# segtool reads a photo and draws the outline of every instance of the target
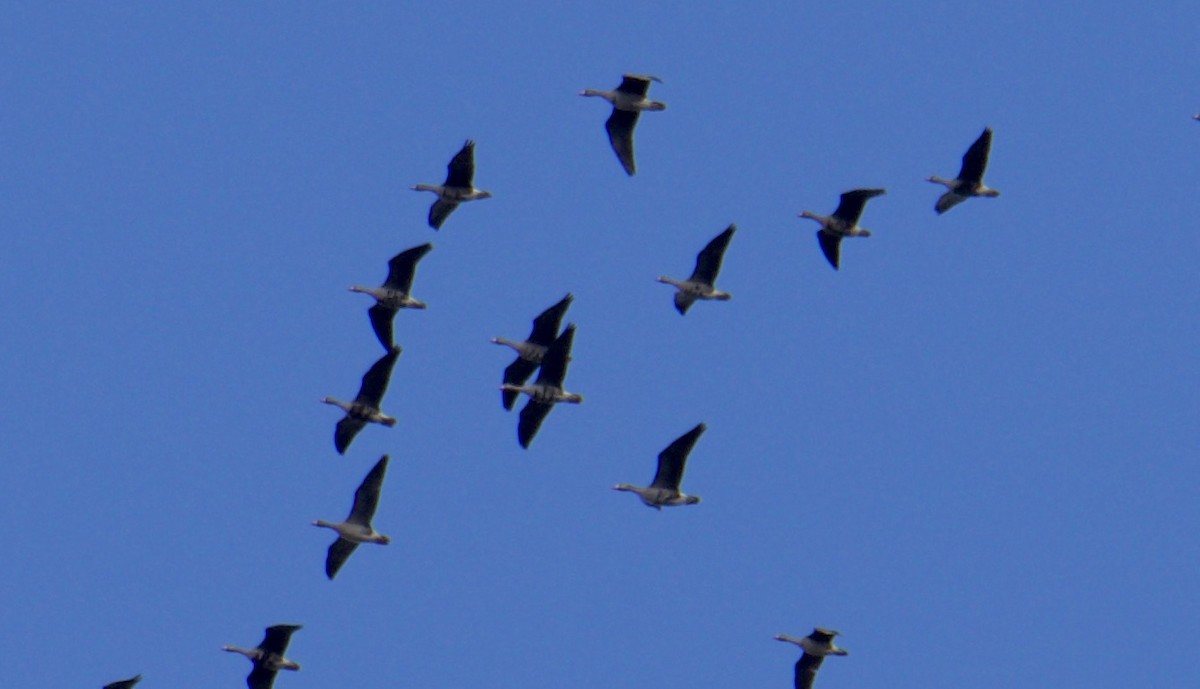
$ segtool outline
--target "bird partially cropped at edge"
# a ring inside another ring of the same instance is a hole
[[[105,685],[102,689],[131,689],[142,679],[142,675],[139,674],[129,679],[113,682]]]
[[[263,641],[254,649],[246,649],[233,646],[223,646],[221,650],[242,654],[252,661],[253,667],[246,680],[249,689],[271,689],[278,670],[300,671],[300,664],[286,658],[285,653],[291,637],[294,632],[301,629],[301,625],[290,625],[284,624],[268,627]]]
[[[653,482],[646,488],[623,483],[613,486],[613,490],[632,492],[636,493],[644,504],[660,511],[662,506],[694,505],[701,501],[700,497],[685,494],[679,490],[686,464],[687,458],[701,434],[706,430],[706,424],[701,423],[672,442],[669,446],[659,453],[657,469]]]
[[[416,184],[410,189],[420,191],[429,191],[437,194],[438,198],[431,206],[428,216],[428,225],[437,231],[447,218],[462,202],[491,198],[492,194],[486,190],[477,189],[472,185],[475,168],[474,154],[475,142],[468,139],[447,166],[447,176],[443,185]]]
[[[987,187],[982,181],[987,166],[993,134],[991,128],[985,128],[979,137],[968,149],[962,158],[960,171],[956,179],[950,180],[935,176],[927,177],[927,181],[945,186],[949,189],[936,201],[935,210],[939,215],[969,198],[977,196],[996,197],[1000,195],[1000,191]]]
[[[507,346],[515,350],[519,356],[504,371],[503,383],[518,386],[523,385],[539,366],[550,344],[556,339],[563,316],[573,300],[573,295],[568,293],[563,299],[545,310],[534,319],[531,333],[527,339],[519,342],[496,336],[489,341],[493,343]],[[511,410],[519,393],[511,389],[503,389],[502,394],[502,404],[506,410]]]
[[[666,103],[649,100],[647,94],[651,81],[662,83],[662,79],[652,76],[625,74],[620,85],[612,91],[605,90],[585,89],[578,93],[582,96],[601,97],[613,105],[613,110],[605,125],[610,144],[627,174],[631,176],[636,173],[633,139],[633,131],[642,110],[661,111],[666,109]]]
[[[840,266],[840,245],[842,238],[847,236],[870,237],[870,231],[857,225],[866,203],[870,199],[886,193],[886,189],[876,189],[857,189],[841,193],[838,207],[831,216],[822,216],[806,210],[799,214],[799,217],[815,220],[821,224],[821,229],[817,233],[819,244],[824,255],[836,271]]]
[[[393,328],[393,320],[399,309],[404,308],[425,309],[427,304],[410,296],[417,262],[434,247],[427,243],[401,252],[388,261],[388,275],[381,287],[350,286],[349,291],[367,294],[373,297],[377,303],[368,309],[369,320],[378,339],[387,351],[394,345]]]
[[[356,491],[351,511],[346,520],[342,522],[327,522],[319,519],[311,522],[315,526],[333,529],[338,533],[338,538],[329,546],[325,567],[326,576],[332,580],[342,566],[360,543],[372,543],[386,545],[390,543],[390,537],[379,533],[372,527],[371,522],[377,509],[382,485],[386,472],[389,456],[384,454],[364,479]]]
[[[794,689],[811,689],[817,673],[821,666],[825,657],[829,655],[848,655],[848,651],[837,647],[834,643],[834,638],[839,632],[818,627],[809,635],[799,639],[783,634],[779,634],[773,637],[777,640],[795,644],[803,648],[803,653],[795,664]]]
[[[555,404],[560,402],[579,404],[583,401],[582,395],[565,391],[562,386],[565,378],[576,327],[570,323],[548,348],[542,360],[541,367],[538,377],[532,385],[516,385],[505,383],[499,389],[528,394],[530,399],[521,412],[518,424],[518,439],[521,446],[527,449],[545,419]]]
[[[345,402],[332,397],[323,397],[321,402],[340,407],[347,415],[336,424],[334,439],[335,447],[339,454],[344,454],[356,435],[369,423],[379,423],[392,428],[396,423],[396,419],[382,412],[380,405],[388,386],[393,368],[402,348],[395,344],[386,354],[374,363],[362,378],[359,392],[354,401]]]
[[[720,270],[725,252],[736,228],[732,223],[722,232],[711,240],[697,255],[694,271],[687,280],[678,280],[665,276],[657,277],[658,282],[673,285],[677,290],[674,296],[675,309],[684,316],[690,307],[696,300],[728,300],[732,298],[731,294],[715,289],[715,281]]]

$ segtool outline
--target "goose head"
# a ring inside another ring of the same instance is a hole
[[[701,498],[698,496],[690,495],[685,497],[684,504],[688,505],[697,504],[701,503]]]
[[[575,404],[579,404],[584,401],[584,397],[582,395],[575,393],[570,393],[564,392],[563,398],[559,401]]]
[[[653,111],[662,111],[666,109],[666,104],[662,102],[656,101],[651,101],[646,105],[645,109]]]
[[[925,177],[926,181],[933,183],[940,184],[949,188],[953,188],[956,184],[956,180],[948,180],[935,175],[926,178]]]

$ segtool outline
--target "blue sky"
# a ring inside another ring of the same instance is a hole
[[[1179,686],[1194,674],[1198,593],[1198,335],[1196,162],[1200,146],[1195,3],[1094,3],[1082,12],[1040,3],[760,3],[715,8],[688,3],[461,4],[450,14],[438,3],[9,4],[0,27],[1,234],[6,402],[0,428],[0,506],[11,557],[1,576],[2,686],[95,686],[143,672],[143,687],[241,687],[250,664],[217,648],[258,643],[268,624],[302,623],[289,652],[304,670],[279,677],[276,687],[789,687],[796,652],[770,636],[832,626],[852,655],[825,663],[817,687],[1058,687]],[[398,314],[395,337],[403,347],[384,406],[400,423],[366,428],[343,458],[331,446],[337,411],[317,399],[351,395],[380,351],[353,283],[378,284],[396,252],[432,240],[413,289],[430,309]],[[526,336],[531,318],[569,291],[578,332],[567,386],[587,401],[554,410],[526,452],[496,388],[512,354],[487,338]],[[322,576],[330,533],[308,522],[344,518],[358,483],[383,452],[393,456],[375,524],[393,544],[360,547],[333,583]],[[624,176],[604,137],[608,106],[577,91],[616,86],[623,71],[659,75],[650,95],[670,107],[643,116],[637,130],[638,176]],[[705,502],[657,513],[609,486],[650,481],[657,452],[701,420],[709,426],[692,453],[683,488]],[[717,284],[735,297],[678,315],[657,275],[688,276],[697,251],[731,221],[739,225]],[[842,190],[886,186],[861,219],[874,236],[844,241],[841,272],[830,270],[801,211],[831,212]],[[935,216],[931,173],[950,177],[984,125],[996,130],[987,181],[1003,193]],[[495,197],[462,206],[436,234],[424,224],[432,196],[406,187],[439,181],[465,139],[477,141],[477,184]]]

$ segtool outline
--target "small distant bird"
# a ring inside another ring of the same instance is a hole
[[[927,181],[944,185],[949,189],[936,202],[935,211],[940,215],[968,198],[975,196],[998,197],[1001,193],[984,185],[983,178],[988,161],[992,137],[992,130],[986,127],[981,134],[962,157],[961,169],[956,179],[949,180],[936,176],[927,177]]]
[[[867,200],[886,193],[886,189],[855,189],[841,194],[839,205],[831,216],[821,216],[806,210],[799,214],[799,217],[815,220],[822,226],[817,235],[822,252],[835,270],[839,268],[840,244],[843,237],[848,236],[870,237],[870,230],[857,226]]]
[[[417,262],[433,248],[430,242],[401,252],[388,261],[389,270],[388,275],[381,287],[350,286],[349,291],[372,295],[377,303],[368,310],[369,318],[376,336],[385,349],[390,350],[393,345],[393,319],[400,308],[426,309],[426,304],[412,297],[411,292]]]
[[[518,352],[518,358],[504,370],[503,383],[516,386],[523,385],[539,366],[549,346],[557,337],[562,318],[573,300],[573,295],[568,293],[564,298],[544,311],[533,320],[533,326],[530,335],[526,340],[518,342],[501,337],[494,337],[489,341],[510,347]],[[519,393],[511,389],[504,389],[502,393],[502,402],[505,410],[511,410]]]
[[[428,217],[428,224],[435,230],[439,229],[450,214],[462,202],[490,198],[492,193],[472,187],[475,168],[474,157],[475,141],[467,140],[460,151],[455,155],[447,166],[448,172],[444,184],[440,186],[435,185],[417,184],[412,187],[413,190],[435,192],[439,197],[431,206]]]
[[[314,526],[329,528],[338,532],[338,539],[329,546],[324,570],[331,581],[359,543],[373,543],[385,545],[390,543],[390,537],[379,533],[372,527],[371,521],[376,511],[389,458],[385,453],[364,479],[356,491],[351,512],[345,521],[333,523],[320,520],[312,522]]]
[[[674,299],[675,309],[683,316],[697,299],[704,300],[729,300],[733,295],[716,289],[714,284],[721,267],[724,254],[731,238],[736,230],[736,226],[731,224],[728,228],[711,240],[697,255],[694,271],[689,279],[681,281],[665,276],[658,277],[657,282],[674,285],[677,289]]]
[[[795,664],[794,689],[811,689],[817,673],[826,655],[848,655],[848,651],[835,646],[833,640],[840,632],[821,628],[814,628],[813,632],[808,636],[799,639],[783,634],[778,634],[774,638],[778,640],[795,644],[803,648],[803,654]]]
[[[666,103],[650,100],[646,97],[651,81],[662,83],[662,79],[652,76],[625,74],[620,85],[613,91],[588,89],[579,92],[579,95],[601,97],[613,105],[612,113],[606,122],[606,130],[612,147],[627,174],[631,176],[636,173],[633,140],[633,131],[641,112],[645,110],[656,111],[666,110]]]
[[[272,626],[266,629],[266,634],[262,642],[255,649],[245,649],[233,646],[223,646],[222,650],[241,654],[252,660],[253,668],[246,680],[249,689],[271,689],[278,670],[300,671],[299,664],[284,657],[292,633],[302,628],[300,625],[284,625]]]
[[[1192,119],[1199,121],[1200,121],[1200,113],[1199,113],[1192,115]]]
[[[700,436],[706,429],[706,425],[701,423],[675,440],[658,455],[658,464],[656,474],[650,486],[641,487],[623,483],[613,486],[613,490],[635,492],[644,504],[660,511],[662,506],[672,506],[696,504],[701,501],[700,496],[692,496],[682,493],[679,489],[688,456]]]
[[[542,360],[538,377],[532,385],[516,385],[505,382],[499,389],[528,394],[531,398],[520,414],[518,426],[518,439],[521,446],[527,449],[542,423],[555,404],[562,402],[576,404],[582,403],[583,399],[581,395],[565,391],[562,386],[565,378],[576,327],[572,324],[567,326],[548,348]]]
[[[103,689],[132,689],[143,677],[139,674],[132,678],[111,683],[104,686]]]
[[[355,437],[365,426],[368,422],[378,423],[391,427],[395,425],[396,419],[383,413],[379,407],[386,392],[394,365],[401,352],[401,347],[394,345],[386,354],[374,363],[362,378],[359,393],[353,402],[345,402],[332,397],[323,397],[321,402],[337,406],[346,412],[346,416],[337,423],[334,437],[335,447],[340,455],[344,453]]]

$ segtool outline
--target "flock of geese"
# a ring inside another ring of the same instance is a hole
[[[550,411],[558,403],[581,404],[584,396],[564,389],[576,327],[561,324],[574,296],[569,293],[534,318],[529,336],[519,341],[496,336],[491,342],[514,349],[517,358],[504,369],[500,390],[503,409],[511,410],[521,393],[530,398],[519,414],[517,438],[521,448],[528,448]],[[321,402],[338,407],[345,413],[334,429],[334,448],[344,456],[357,435],[370,423],[392,427],[398,421],[381,408],[401,347],[394,342],[394,320],[400,309],[425,309],[426,304],[412,296],[417,263],[434,248],[429,242],[400,252],[389,260],[387,277],[379,287],[353,285],[349,291],[370,295],[376,302],[368,310],[370,324],[385,353],[363,374],[358,393],[351,402],[325,396]],[[324,573],[332,581],[360,543],[387,545],[391,540],[372,526],[389,460],[386,454],[379,459],[357,488],[349,515],[342,522],[312,521],[313,526],[335,530],[337,537],[327,550]],[[647,98],[651,82],[662,82],[656,77],[627,74],[615,90],[584,89],[579,95],[602,98],[613,106],[605,127],[611,147],[627,175],[636,174],[633,134],[641,112],[665,110],[666,104]],[[636,494],[643,504],[653,508],[699,504],[701,497],[687,494],[680,489],[688,457],[707,426],[701,422],[669,444],[658,456],[656,473],[647,487],[620,483],[612,489]],[[732,295],[717,288],[715,283],[736,226],[731,224],[698,252],[691,276],[684,280],[663,276],[656,281],[675,287],[674,307],[683,316],[697,300],[730,300]],[[859,223],[867,201],[887,192],[881,188],[863,188],[842,192],[837,208],[828,217],[805,210],[799,216],[819,222],[818,245],[833,269],[839,269],[842,238],[871,236]],[[412,190],[433,192],[437,196],[428,213],[427,224],[437,231],[461,203],[489,198],[490,192],[473,187],[475,142],[468,140],[449,162],[443,185],[415,184]],[[927,180],[947,187],[934,208],[939,215],[973,196],[997,197],[1000,193],[983,183],[992,140],[992,129],[985,129],[964,155],[958,176],[952,180],[931,175]],[[271,689],[279,670],[299,670],[301,665],[285,657],[289,641],[300,625],[282,624],[268,627],[261,643],[254,648],[222,647],[224,651],[245,655],[253,664],[246,681],[248,689]],[[774,638],[797,645],[803,650],[794,670],[794,689],[810,689],[826,655],[848,655],[833,643],[838,631],[817,627],[808,636],[797,638],[781,634]],[[141,675],[106,685],[104,689],[131,689],[141,680]]]

